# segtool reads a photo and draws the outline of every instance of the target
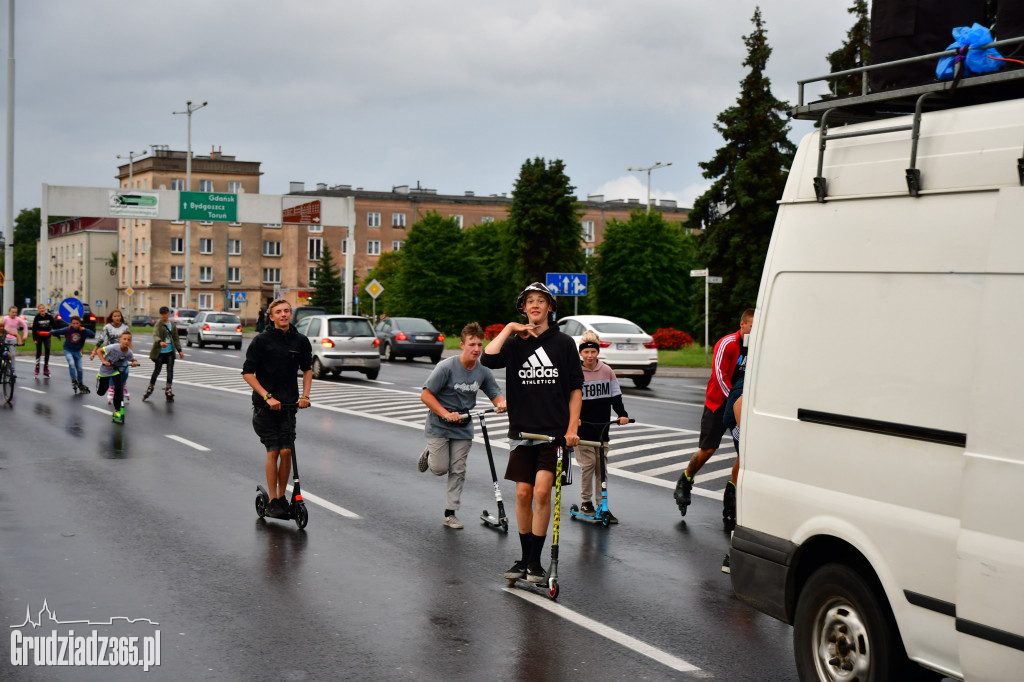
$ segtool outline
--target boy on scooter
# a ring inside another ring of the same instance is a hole
[[[454,514],[459,506],[466,471],[466,464],[474,433],[472,421],[461,423],[461,412],[468,412],[476,406],[477,392],[481,390],[490,398],[498,414],[506,410],[505,401],[491,371],[477,362],[483,350],[484,332],[477,322],[465,325],[461,333],[460,355],[445,359],[438,363],[424,384],[420,400],[430,409],[424,429],[428,444],[418,460],[418,470],[423,473],[428,468],[437,476],[448,474],[444,527],[462,530],[463,525]]]
[[[603,447],[579,445],[574,452],[581,469],[581,512],[592,517],[597,512],[592,502],[593,484],[596,475],[599,486],[601,481],[599,459],[604,451],[605,462],[603,466],[607,467],[607,449],[608,434],[605,428],[610,420],[610,413],[613,408],[621,425],[629,423],[628,415],[623,405],[621,389],[613,370],[598,359],[600,350],[599,337],[595,332],[588,330],[582,335],[579,348],[584,378],[582,397],[580,437],[585,440],[601,442]],[[608,510],[607,515],[610,523],[617,524],[619,520]]]
[[[509,441],[510,453],[505,478],[516,482],[516,514],[523,556],[503,575],[508,580],[525,578],[532,583],[542,583],[547,577],[540,560],[552,512],[551,495],[556,466],[557,447],[553,444],[518,439],[520,432],[532,432],[554,437],[564,437],[566,446],[575,447],[580,440],[577,434],[582,398],[583,374],[577,350],[572,339],[552,324],[557,301],[544,284],[536,281],[522,291],[517,300],[517,310],[528,319],[526,323],[510,322],[487,347],[480,359],[483,365],[493,369],[506,367],[506,385],[509,407]]]

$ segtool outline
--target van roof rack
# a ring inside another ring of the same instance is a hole
[[[919,62],[936,62],[940,57],[957,55],[956,48],[945,51],[883,63],[873,64],[798,81],[798,104],[788,111],[790,117],[801,120],[821,120],[828,112],[832,123],[862,122],[912,114],[919,112],[945,109],[1024,97],[1024,67],[985,74],[968,76],[955,80],[934,81],[910,87],[868,92],[868,75],[870,71]],[[831,82],[858,75],[861,79],[861,94],[842,98],[827,98],[805,104],[805,91],[808,84],[822,81]],[[1024,43],[1024,36],[993,42],[973,49],[996,48]],[[964,68],[959,63],[957,69]]]

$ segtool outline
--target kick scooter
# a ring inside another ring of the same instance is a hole
[[[485,508],[480,518],[486,525],[507,534],[509,526],[497,477],[491,448],[484,417],[485,414],[494,412],[493,407],[468,414],[468,418],[475,416],[479,418],[493,484],[498,516],[493,516]]]
[[[518,585],[542,591],[552,600],[556,600],[559,593],[559,586],[557,580],[558,550],[560,523],[560,512],[561,490],[563,485],[572,485],[571,470],[569,464],[573,448],[566,447],[564,437],[554,437],[538,434],[523,432],[517,438],[557,444],[558,448],[555,475],[555,493],[553,501],[554,516],[552,528],[551,561],[547,570],[547,583],[533,583],[524,578],[507,579],[510,587]],[[600,447],[601,443],[580,440],[580,444],[589,446]]]
[[[604,445],[599,454],[599,468],[601,480],[601,499],[593,515],[582,512],[576,503],[571,505],[569,511],[571,520],[579,519],[602,524],[606,528],[610,523],[610,511],[608,503],[606,461],[608,446]],[[611,426],[619,423],[617,419],[603,425],[601,437],[601,442],[605,444],[608,440],[608,433]],[[634,423],[636,419],[629,419],[629,423]]]
[[[262,484],[257,485],[258,494],[255,499],[255,509],[259,518],[274,518],[282,520],[294,520],[300,530],[305,528],[308,522],[308,513],[302,497],[295,447],[295,434],[294,427],[291,434],[291,464],[293,476],[293,487],[290,502],[284,516],[268,516],[269,494]],[[282,409],[288,409],[293,410],[297,409],[297,404],[282,405]]]

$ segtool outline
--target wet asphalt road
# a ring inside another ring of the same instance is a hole
[[[353,376],[314,385],[312,400],[322,406],[332,391],[361,390],[363,396],[300,412],[297,451],[311,521],[303,533],[290,522],[257,519],[253,507],[256,484],[263,481],[263,451],[249,424],[250,406],[238,369],[240,352],[193,350],[178,366],[177,401],[140,402],[149,364],[134,370],[126,425],[111,424],[106,402],[94,395],[73,397],[60,362],[50,381],[31,379],[31,365],[22,361],[14,407],[0,410],[0,613],[9,627],[35,617],[45,601],[59,621],[109,622],[115,616],[158,623],[58,624],[19,628],[28,635],[70,629],[114,635],[160,633],[160,665],[145,673],[138,668],[90,667],[37,668],[12,665],[10,637],[3,642],[0,679],[37,680],[165,679],[170,680],[670,680],[795,680],[789,628],[738,603],[720,566],[729,540],[720,523],[720,501],[699,496],[683,523],[672,501],[670,488],[617,474],[610,479],[611,507],[623,523],[609,528],[568,520],[567,505],[578,500],[578,481],[564,491],[558,601],[554,603],[519,588],[509,589],[500,574],[519,556],[512,499],[507,502],[513,528],[508,537],[480,524],[480,510],[496,511],[483,445],[473,445],[460,516],[467,528],[458,532],[441,527],[445,483],[414,465],[423,446],[422,431],[371,409],[401,394],[416,395],[431,366],[425,362],[386,364],[377,383]],[[647,423],[696,430],[703,389],[702,380],[657,379],[647,392],[625,387],[630,414]],[[494,448],[499,476],[508,450]],[[506,499],[514,496],[511,483],[501,483]]]

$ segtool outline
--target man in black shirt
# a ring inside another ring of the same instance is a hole
[[[275,299],[268,308],[269,328],[255,337],[248,347],[242,371],[244,380],[253,388],[253,427],[267,451],[266,469],[267,487],[271,499],[267,509],[268,516],[284,516],[287,507],[286,488],[290,472],[296,421],[292,405],[302,409],[310,406],[309,395],[312,377],[311,366],[311,346],[307,337],[298,333],[291,324],[292,308],[286,299]],[[295,377],[298,369],[303,371],[303,390],[299,395]]]

